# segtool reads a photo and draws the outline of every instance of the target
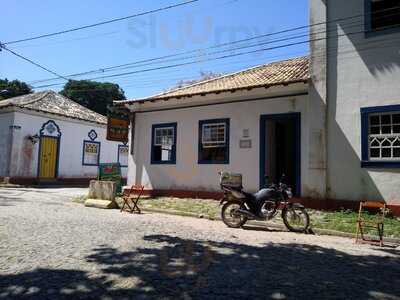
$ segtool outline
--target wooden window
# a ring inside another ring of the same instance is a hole
[[[400,2],[397,0],[366,0],[365,7],[366,5],[365,13],[366,27],[366,31],[371,33],[388,33],[400,30]]]
[[[100,155],[100,142],[88,141],[84,141],[83,146],[83,154],[82,163],[83,165],[92,166],[97,166],[99,165]]]
[[[381,166],[382,167],[400,167],[400,105],[393,105],[389,106],[361,108],[362,130],[362,166],[367,167]]]
[[[152,134],[151,157],[151,164],[176,164],[176,135],[177,123],[168,123],[166,124],[156,124],[152,126]]]
[[[199,153],[198,162],[201,164],[229,164],[229,119],[215,119],[213,120],[204,120],[199,122]]]
[[[129,147],[125,145],[118,145],[118,163],[119,163],[121,167],[127,167],[128,165],[128,161]]]

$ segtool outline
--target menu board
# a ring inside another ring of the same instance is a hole
[[[116,182],[117,188],[116,190],[119,194],[122,190],[122,182],[121,167],[119,163],[101,163],[103,164],[99,164],[98,176],[98,180],[103,181],[112,181]]]

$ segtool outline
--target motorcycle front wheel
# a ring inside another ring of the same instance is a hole
[[[289,231],[296,232],[307,232],[309,225],[309,216],[305,208],[303,207],[299,207],[292,206],[288,207],[285,207],[282,211],[282,218],[285,225],[288,229]]]
[[[224,223],[229,227],[234,228],[238,228],[244,225],[247,221],[247,217],[246,217],[236,211],[239,209],[245,209],[244,205],[241,202],[237,201],[229,201],[223,205],[221,212],[221,217]]]

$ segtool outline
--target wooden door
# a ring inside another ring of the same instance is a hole
[[[58,142],[58,138],[50,137],[41,137],[40,146],[40,155],[39,160],[40,158],[39,167],[40,165],[39,174],[39,178],[44,179],[52,179],[56,178],[57,162]]]

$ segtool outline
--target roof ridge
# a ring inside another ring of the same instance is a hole
[[[24,107],[25,105],[29,105],[39,101],[46,97],[49,93],[49,91],[43,91],[43,95],[37,98],[32,100],[25,103],[19,104],[14,104],[10,103],[13,105],[20,107]],[[30,95],[28,94],[27,94],[25,95]],[[35,94],[34,92],[33,94]],[[23,96],[25,96],[24,94]]]
[[[245,73],[255,69],[264,67],[268,65],[278,64],[287,62],[293,60],[298,60],[302,59],[309,58],[309,55],[304,55],[306,56],[294,57],[283,60],[276,60],[271,62],[265,63],[234,72],[227,74],[226,74],[209,79],[200,81],[195,83],[169,90],[169,91],[162,92],[145,97],[137,99],[135,100],[140,100],[149,99],[175,92],[190,88],[195,86],[208,83],[213,81],[218,80],[243,73]],[[114,101],[117,103],[121,103],[123,101]],[[123,100],[126,101],[133,101],[131,100]]]
[[[50,90],[47,92],[55,94],[78,106],[82,108],[98,115],[102,117],[106,117],[105,118],[107,117],[103,115],[94,111],[95,110],[92,110],[82,105],[67,97],[59,93],[52,90]]]

